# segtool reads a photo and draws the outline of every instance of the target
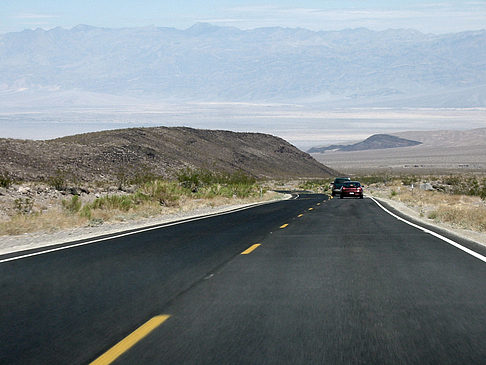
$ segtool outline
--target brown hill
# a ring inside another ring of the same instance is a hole
[[[113,180],[122,175],[131,176],[141,173],[148,172],[166,177],[185,167],[200,168],[229,172],[241,170],[256,177],[264,178],[325,177],[335,174],[333,170],[319,163],[310,156],[282,139],[271,135],[256,133],[240,133],[217,130],[203,130],[181,127],[157,127],[153,128],[138,128],[114,130],[83,134],[43,141],[7,139],[0,139],[0,169],[17,179],[30,180],[41,180],[54,176],[60,170],[71,178],[83,181],[104,180]]]
[[[348,145],[333,145],[325,147],[314,147],[309,150],[308,153],[324,153],[327,151],[337,151],[342,152],[357,151],[361,151],[381,149],[385,149],[407,147],[418,145],[422,143],[417,141],[401,138],[393,135],[383,134],[375,134],[360,142]]]

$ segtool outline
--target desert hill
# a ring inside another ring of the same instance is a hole
[[[348,145],[334,145],[323,147],[314,147],[309,150],[308,153],[323,153],[327,151],[338,151],[342,152],[353,151],[361,151],[379,149],[398,148],[402,147],[406,147],[418,145],[422,143],[417,141],[386,134],[375,134],[360,142]]]
[[[61,172],[70,178],[85,181],[118,179],[121,175],[128,177],[147,172],[162,176],[171,176],[181,169],[187,167],[232,172],[240,170],[255,177],[265,178],[316,177],[327,177],[334,174],[333,170],[319,163],[313,158],[282,139],[271,135],[256,133],[240,133],[218,130],[201,130],[183,127],[155,127],[153,128],[133,128],[89,133],[42,141],[9,139],[0,139],[0,169],[17,179],[30,180],[40,180],[47,179]]]
[[[413,131],[393,133],[394,136],[418,141],[422,144],[406,147],[390,148],[386,150],[371,149],[364,151],[328,151],[324,153],[318,153],[312,154],[316,159],[330,167],[346,173],[368,174],[377,172],[396,173],[423,173],[444,174],[461,172],[466,173],[478,172],[483,174],[486,170],[486,128],[460,130]]]

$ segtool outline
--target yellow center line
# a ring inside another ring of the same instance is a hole
[[[261,245],[262,244],[255,244],[251,246],[240,254],[245,255],[246,255],[250,253],[255,250],[255,249]]]
[[[312,208],[307,209],[310,211],[311,211],[314,209]]]
[[[299,218],[303,216],[303,214],[300,214],[296,217],[300,217]]]
[[[89,364],[91,365],[107,365],[113,362],[124,353],[145,337],[164,322],[171,316],[169,315],[160,315],[152,318],[134,331],[129,335],[119,342],[106,352],[102,355]]]
[[[322,203],[318,203],[316,205],[318,206]]]
[[[289,225],[287,224],[282,224],[284,225],[280,226],[281,230],[283,228],[285,228]]]

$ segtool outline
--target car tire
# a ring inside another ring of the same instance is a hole
[[[344,196],[342,195],[344,194],[340,194],[340,199],[343,199]]]
[[[363,199],[363,195],[359,195],[361,196],[358,198]]]

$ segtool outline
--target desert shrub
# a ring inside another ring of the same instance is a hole
[[[486,231],[486,210],[482,207],[467,207],[445,206],[446,205],[439,207],[437,214],[440,220],[463,228],[476,230],[484,232]]]
[[[0,187],[7,188],[7,189],[13,184],[13,180],[8,172],[2,172],[4,173],[0,173]]]
[[[141,186],[147,183],[149,183],[158,180],[162,180],[162,177],[154,173],[147,167],[145,167],[135,173],[135,175],[130,179],[126,178],[127,181],[132,184],[137,186]]]
[[[238,171],[231,174],[222,174],[221,179],[222,177],[222,181],[217,181],[220,183],[224,183],[236,185],[252,185],[256,183],[256,179],[254,177],[244,173],[243,171]]]
[[[449,185],[448,191],[453,194],[458,195],[480,196],[482,199],[486,199],[486,177],[481,180],[476,177],[472,176],[467,177],[451,175],[442,179],[443,184]]]
[[[413,184],[416,184],[419,180],[417,176],[413,175],[409,176],[405,176],[401,178],[403,185],[407,185],[409,186]]]
[[[55,174],[51,176],[47,179],[47,183],[54,188],[59,191],[62,191],[66,189],[66,177],[65,173],[61,170],[57,169]]]
[[[123,189],[126,185],[128,181],[128,177],[126,172],[124,169],[120,169],[116,174],[116,178],[117,184],[119,190],[123,190]]]
[[[255,195],[256,191],[254,190],[252,185],[246,184],[236,184],[231,186],[233,186],[234,197],[235,196],[239,198],[246,198]]]
[[[32,213],[33,209],[34,201],[33,199],[26,197],[28,198],[19,198],[15,199],[14,204],[15,209],[17,213],[17,214],[21,215],[28,214]]]
[[[237,190],[241,190],[241,186],[254,186],[256,183],[256,179],[242,171],[238,171],[233,173],[219,172],[214,172],[202,169],[193,169],[187,168],[179,171],[177,174],[177,180],[182,187],[189,190],[194,193],[198,192],[200,189],[217,184],[231,186],[240,186],[240,188],[233,188]]]
[[[204,183],[203,181],[208,179],[211,173],[193,169],[187,168],[186,169],[180,170],[177,174],[177,179],[179,183],[183,188],[191,190],[192,192],[196,192]]]
[[[482,186],[479,192],[479,195],[482,200],[486,200],[486,179],[483,179],[482,184]]]
[[[80,197],[76,195],[72,197],[71,200],[63,200],[62,203],[63,207],[72,213],[76,213],[79,212],[82,206],[82,203],[80,198],[78,198]]]
[[[176,183],[168,181],[160,180],[156,180],[151,182],[145,183],[140,189],[133,197],[135,201],[140,202],[150,200],[154,201],[158,201],[160,205],[167,206],[176,206],[179,200],[182,196],[187,195],[187,191],[182,187]]]
[[[442,180],[443,183],[448,185],[455,186],[459,186],[462,184],[462,180],[459,176],[449,175],[451,176],[444,177]]]
[[[390,196],[393,197],[397,196],[398,193],[396,192],[398,191],[392,190],[391,191]]]
[[[320,188],[326,191],[330,189],[330,180],[328,179],[316,179],[314,180],[307,180],[299,184],[299,189],[306,190],[312,190]]]
[[[98,198],[91,203],[90,208],[93,209],[102,209],[113,210],[128,211],[135,205],[130,195],[108,195],[103,197]]]
[[[432,211],[428,213],[428,218],[431,219],[437,219],[438,215],[438,212],[436,211]]]
[[[223,186],[222,185],[216,195],[225,197],[229,198],[236,197],[241,198],[245,198],[253,195],[257,192],[253,189],[253,186],[245,184],[233,184],[229,185]]]
[[[82,206],[79,211],[79,215],[84,218],[90,219],[92,218],[92,214],[91,207],[89,204],[85,204],[87,205]]]

